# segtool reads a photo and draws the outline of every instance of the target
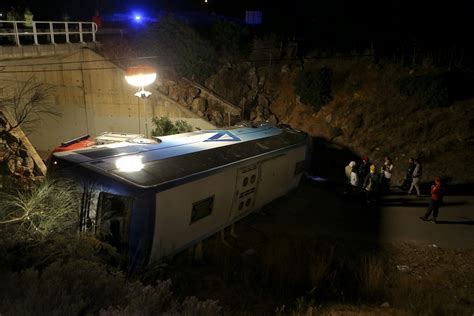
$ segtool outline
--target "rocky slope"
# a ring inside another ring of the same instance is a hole
[[[33,147],[19,127],[11,129],[12,123],[12,117],[0,109],[0,191],[4,189],[18,188],[28,186],[40,180],[46,174],[46,168],[44,164]]]
[[[449,106],[437,107],[428,106],[415,97],[402,95],[398,84],[400,79],[435,72],[434,68],[407,69],[393,63],[374,63],[370,58],[344,59],[333,59],[317,59],[296,64],[270,65],[255,67],[248,63],[237,65],[228,65],[207,81],[206,85],[227,99],[245,109],[247,118],[255,122],[266,120],[290,125],[294,128],[304,131],[316,138],[326,140],[332,145],[350,150],[359,157],[367,155],[375,162],[381,163],[386,155],[392,157],[395,166],[393,184],[398,184],[404,176],[408,157],[420,157],[424,166],[424,181],[429,182],[436,175],[442,175],[451,183],[474,183],[474,169],[470,165],[474,160],[474,97],[464,96],[463,100],[454,101]],[[295,94],[294,82],[303,68],[329,67],[333,70],[332,89],[332,100],[319,110],[301,102],[299,96]],[[341,159],[332,163],[342,171],[343,167],[348,162]]]

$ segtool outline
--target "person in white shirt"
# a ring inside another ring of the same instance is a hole
[[[385,160],[381,171],[382,175],[381,188],[383,193],[388,193],[390,189],[390,184],[392,173],[393,168],[393,164],[391,158],[387,156],[386,155]]]

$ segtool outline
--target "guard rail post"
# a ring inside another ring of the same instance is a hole
[[[37,23],[33,21],[32,24],[33,35],[34,39],[34,43],[35,45],[39,45],[37,31],[36,24]]]
[[[13,22],[14,30],[15,34],[14,35],[16,44],[18,45],[16,46],[21,46],[19,37],[18,26],[16,21]]]
[[[50,42],[55,45],[56,44],[55,42],[54,33],[53,22],[49,22],[50,34]]]

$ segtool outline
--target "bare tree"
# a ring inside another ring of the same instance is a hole
[[[55,118],[59,118],[62,114],[48,101],[52,87],[42,83],[35,82],[33,77],[29,77],[31,78],[14,88],[10,96],[0,98],[0,110],[6,109],[14,116],[15,122],[11,122],[11,126],[6,131],[10,131],[20,126],[25,131],[31,131],[38,127],[44,117],[47,116]]]
[[[77,226],[78,218],[79,202],[77,188],[74,183],[68,180],[54,179],[47,179],[28,191],[19,191],[10,193],[6,192],[0,192],[0,230],[10,228],[9,236],[13,234],[15,238],[37,239],[41,239],[52,233],[65,232],[74,232]]]

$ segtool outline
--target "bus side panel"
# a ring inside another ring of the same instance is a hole
[[[229,225],[229,215],[235,189],[236,168],[230,168],[197,180],[174,187],[156,194],[155,231],[151,255],[151,261],[156,260],[180,250],[202,239],[211,232],[215,232]]]
[[[306,147],[297,147],[299,148],[292,149],[281,155],[261,162],[259,170],[260,172],[257,192],[255,208],[260,208],[275,199],[286,194],[293,189],[297,187],[300,181],[305,165]]]

